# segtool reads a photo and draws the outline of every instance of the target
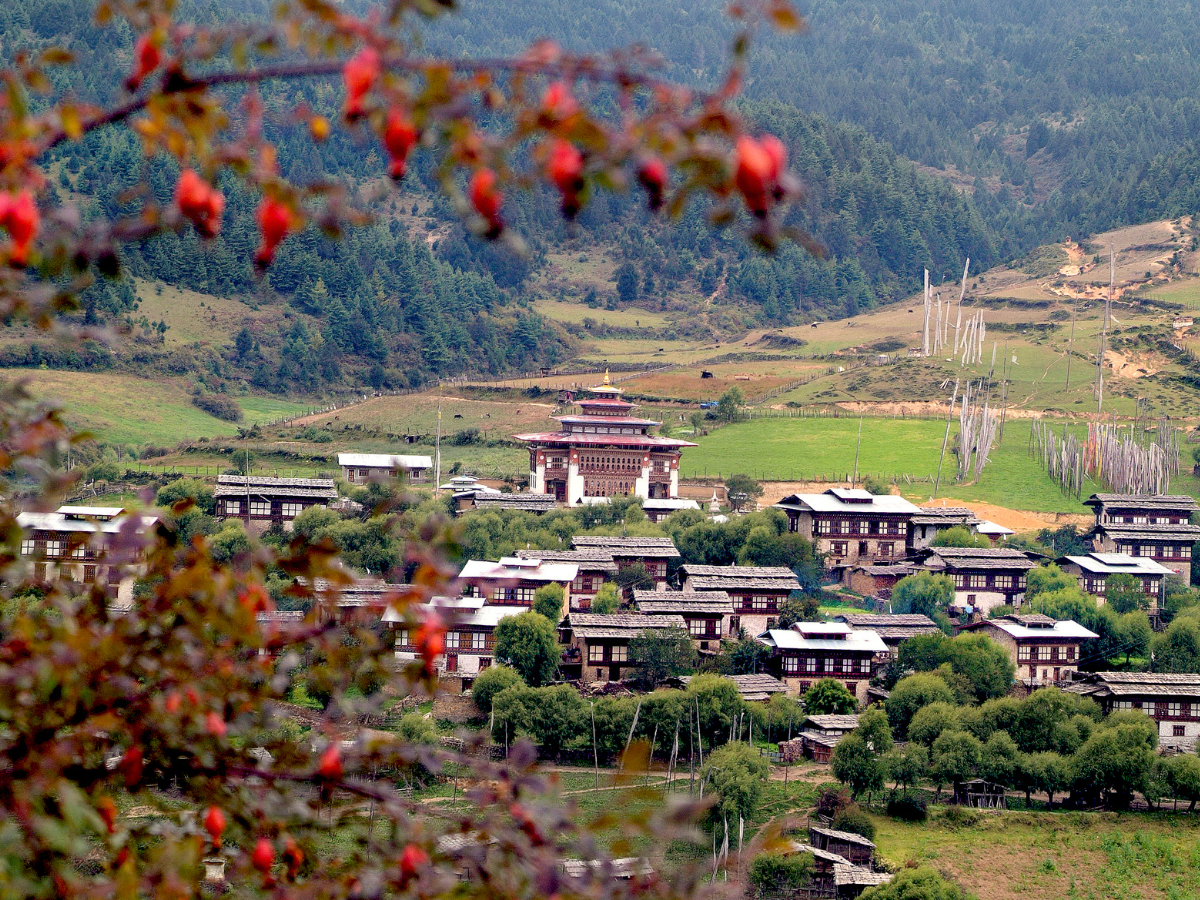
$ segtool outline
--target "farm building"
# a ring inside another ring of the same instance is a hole
[[[872,866],[875,847],[873,842],[860,835],[814,825],[809,825],[809,841],[812,846],[830,853],[834,853],[845,858],[853,865],[868,867]]]
[[[915,573],[920,570],[915,565],[905,562],[876,562],[859,565],[848,566],[843,570],[842,583],[852,591],[865,597],[869,597],[884,601],[890,599],[892,591],[898,581],[904,577]]]
[[[1055,620],[1043,614],[1003,616],[995,619],[979,621],[963,627],[962,631],[984,634],[1002,646],[1016,666],[1015,679],[1032,688],[1055,684],[1070,680],[1078,668],[1083,642],[1097,639],[1098,635],[1071,620]]]
[[[733,604],[733,615],[730,625],[730,634],[734,636],[743,628],[752,635],[767,629],[773,624],[780,608],[792,592],[800,589],[800,583],[792,570],[784,567],[715,566],[685,564],[679,569],[684,591],[721,591],[728,594]]]
[[[918,549],[928,547],[941,533],[954,527],[964,527],[971,531],[983,521],[967,507],[920,507],[910,520],[911,548]]]
[[[341,468],[343,480],[353,484],[365,484],[375,481],[397,480],[402,478],[409,484],[423,484],[429,482],[433,462],[430,456],[356,453],[338,453],[338,464]]]
[[[1112,575],[1127,574],[1136,579],[1146,600],[1151,618],[1158,616],[1163,594],[1163,579],[1174,572],[1147,557],[1135,557],[1122,553],[1109,553],[1093,552],[1083,556],[1065,556],[1058,559],[1057,563],[1064,571],[1077,576],[1081,589],[1097,598],[1103,604],[1107,588],[1107,581]]]
[[[564,588],[562,615],[570,609],[570,588],[579,571],[575,564],[548,562],[538,559],[523,559],[515,557],[505,557],[498,562],[469,560],[459,574],[459,579],[467,584],[466,595],[485,598],[489,604],[531,608],[535,591],[544,585],[557,584]]]
[[[681,449],[696,445],[687,441],[651,435],[649,431],[661,422],[629,416],[636,405],[620,398],[621,391],[610,384],[606,373],[603,384],[592,389],[595,398],[578,400],[581,414],[556,417],[561,426],[559,431],[518,434],[513,437],[530,445],[529,486],[531,491],[553,495],[558,502],[573,506],[591,498],[632,495],[647,499],[670,499],[678,496],[678,467]]]
[[[856,630],[870,630],[877,634],[887,647],[887,657],[894,657],[901,643],[918,635],[942,633],[940,627],[930,618],[921,614],[887,614],[845,613],[834,616],[832,621],[845,623]]]
[[[1006,809],[1006,786],[981,779],[974,779],[954,785],[953,802],[957,804],[976,808],[993,809]]]
[[[633,598],[639,612],[650,616],[669,615],[682,617],[697,649],[701,651],[718,651],[722,640],[731,638],[730,623],[733,613],[733,604],[728,594],[716,591],[703,592],[643,590],[634,590]]]
[[[588,548],[576,550],[554,550],[540,551],[522,549],[516,550],[516,556],[521,559],[538,559],[550,563],[572,564],[577,566],[578,573],[571,585],[571,610],[587,611],[600,588],[603,584],[615,578],[619,567],[610,553],[602,549]]]
[[[571,545],[574,550],[596,550],[609,553],[619,569],[634,565],[641,565],[655,582],[658,589],[665,589],[668,576],[668,565],[671,560],[680,558],[680,553],[669,537],[628,537],[593,535],[580,535],[572,538]]]
[[[95,507],[63,506],[52,512],[22,512],[17,515],[17,524],[22,530],[20,553],[23,558],[32,561],[35,580],[39,582],[61,579],[88,586],[104,584],[109,603],[118,609],[132,605],[135,580],[143,573],[141,541],[158,522],[158,516],[137,515],[119,507]],[[115,584],[109,577],[119,577]]]
[[[1024,599],[1027,572],[1037,565],[1027,554],[1015,549],[1001,548],[967,548],[931,547],[921,552],[923,569],[948,575],[955,581],[955,595],[954,606],[957,611],[986,612],[1005,603],[1018,608]]]
[[[261,534],[273,526],[290,533],[293,521],[300,512],[312,506],[325,506],[337,500],[338,494],[333,479],[283,478],[223,474],[219,476],[214,495],[216,503],[216,515],[219,520],[241,519],[250,533]]]
[[[644,499],[641,504],[649,520],[656,523],[665,519],[674,513],[681,510],[699,510],[701,505],[694,499],[672,498],[657,498],[653,499]]]
[[[434,609],[446,622],[445,649],[434,663],[443,680],[457,679],[461,690],[469,689],[477,675],[493,663],[496,625],[505,618],[525,612],[522,608],[515,606],[492,606],[481,597],[451,598],[436,597],[425,609]],[[420,658],[420,649],[415,642],[415,630],[410,622],[397,610],[390,608],[384,612],[382,621],[395,631],[395,658],[402,663],[414,661]]]
[[[919,508],[903,498],[895,495],[874,495],[862,489],[833,488],[819,494],[792,494],[774,505],[787,513],[790,531],[799,533],[814,543],[817,551],[825,555],[827,566],[836,569],[877,560],[887,560],[905,557],[910,544],[909,523],[912,517],[920,512]]]
[[[1149,558],[1187,579],[1190,575],[1192,544],[1200,539],[1200,526],[1190,525],[1190,517],[1198,509],[1195,499],[1186,495],[1126,495],[1107,493],[1096,493],[1083,502],[1095,512],[1095,524],[1088,534],[1096,551],[1124,553],[1131,556]]]
[[[805,718],[799,738],[803,755],[819,763],[828,763],[834,749],[841,740],[858,726],[859,715],[812,715]]]
[[[573,659],[581,668],[579,679],[585,683],[620,681],[631,666],[636,666],[636,660],[630,658],[629,645],[632,640],[647,633],[661,632],[673,629],[687,630],[683,617],[670,615],[652,616],[637,614],[622,614],[602,615],[572,612],[560,626],[561,641],[569,647],[568,659]]]
[[[1167,674],[1124,672],[1097,672],[1082,675],[1065,690],[1095,699],[1106,714],[1118,710],[1140,709],[1154,721],[1158,727],[1160,747],[1195,753],[1200,733],[1200,674]]]
[[[887,647],[873,631],[857,631],[842,623],[797,622],[789,629],[770,629],[758,635],[757,640],[772,650],[771,666],[793,695],[801,695],[819,680],[829,678],[839,681],[862,703],[866,697],[866,691],[876,656],[887,652]]]
[[[777,693],[786,693],[787,689],[783,683],[769,674],[754,674],[732,675],[723,676],[733,682],[737,688],[740,697],[747,702],[766,702]],[[678,682],[678,686],[685,687],[691,681],[694,676],[686,675],[668,681]]]

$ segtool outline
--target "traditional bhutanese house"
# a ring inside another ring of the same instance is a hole
[[[864,702],[874,657],[887,652],[886,646],[874,631],[854,631],[844,623],[797,622],[789,629],[771,629],[759,635],[757,640],[772,650],[772,667],[793,695],[802,695],[817,681],[828,678],[841,682],[860,702]]]
[[[817,551],[825,555],[826,565],[834,570],[872,560],[886,560],[904,557],[909,546],[909,521],[920,509],[903,498],[895,495],[874,495],[863,489],[833,488],[819,494],[795,494],[784,498],[774,506],[784,510],[788,517],[790,530],[801,534],[814,543]]]
[[[548,584],[558,584],[565,590],[561,615],[565,615],[570,608],[570,588],[578,573],[576,564],[547,562],[536,558],[505,557],[497,562],[470,560],[463,566],[458,578],[467,584],[465,595],[485,598],[490,605],[513,606],[531,608],[536,590]]]
[[[20,551],[23,558],[32,561],[35,581],[43,582],[59,579],[84,586],[103,585],[110,604],[116,608],[127,608],[132,604],[134,583],[144,570],[142,543],[148,531],[158,523],[158,516],[133,514],[120,507],[63,506],[53,512],[20,512],[16,522],[22,530]]]
[[[923,551],[922,567],[936,573],[943,573],[953,578],[955,585],[954,607],[958,611],[978,611],[984,613],[1000,605],[1009,604],[1017,608],[1024,599],[1027,572],[1037,565],[1024,552],[1007,548],[974,548],[931,547]]]
[[[581,414],[555,417],[560,423],[559,431],[519,434],[513,436],[529,445],[529,490],[553,495],[559,502],[573,506],[590,497],[636,496],[645,499],[667,499],[678,497],[678,467],[681,450],[695,443],[650,434],[650,429],[659,426],[660,422],[630,416],[636,405],[620,398],[621,391],[610,384],[606,373],[604,384],[591,389],[595,398],[578,400]]]
[[[884,600],[890,599],[892,591],[899,580],[920,570],[909,562],[875,562],[862,565],[848,566],[843,570],[842,583],[852,591],[863,596]]]
[[[1095,523],[1089,535],[1095,550],[1122,553],[1137,557],[1148,557],[1185,578],[1190,578],[1192,544],[1200,539],[1200,526],[1189,524],[1191,515],[1198,509],[1195,499],[1186,495],[1127,495],[1107,493],[1096,493],[1083,502],[1095,511]]]
[[[920,507],[910,520],[911,548],[918,549],[928,547],[939,534],[953,527],[962,527],[972,530],[983,521],[967,507]]]
[[[809,843],[816,848],[844,857],[850,864],[868,867],[872,865],[875,847],[872,841],[860,835],[814,825],[809,825]]]
[[[1135,557],[1122,553],[1093,552],[1086,555],[1062,557],[1056,561],[1062,570],[1076,576],[1082,589],[1097,598],[1098,602],[1104,603],[1108,580],[1111,576],[1121,574],[1129,575],[1136,579],[1141,592],[1145,596],[1151,617],[1156,617],[1159,613],[1163,596],[1163,579],[1174,572],[1147,557]]]
[[[785,855],[806,854],[813,856],[813,861],[809,884],[805,886],[804,893],[796,893],[798,897],[802,896],[806,898],[823,897],[833,898],[837,896],[836,867],[850,865],[849,860],[839,854],[831,853],[800,841],[789,841],[779,851]]]
[[[730,633],[734,638],[743,627],[749,635],[757,634],[773,625],[780,608],[793,591],[800,591],[800,584],[794,572],[786,567],[712,566],[686,564],[680,568],[683,590],[688,591],[716,591],[728,593],[733,605],[733,614],[730,624]]]
[[[1121,710],[1140,709],[1158,725],[1159,747],[1194,752],[1200,735],[1200,674],[1169,674],[1122,672],[1097,672],[1082,675],[1064,690],[1088,696],[1097,701],[1106,714]]]
[[[642,507],[648,518],[653,522],[659,522],[680,510],[700,510],[699,503],[694,499],[672,498],[657,498],[653,499],[643,499]]]
[[[432,457],[419,455],[374,454],[362,453],[338,453],[338,464],[342,470],[342,476],[344,480],[353,484],[365,484],[375,481],[384,482],[403,478],[409,484],[423,484],[429,482],[433,464]]]
[[[833,616],[833,621],[843,622],[856,630],[866,629],[875,632],[888,648],[887,657],[894,657],[901,643],[915,636],[929,634],[941,634],[941,629],[933,620],[922,614],[886,614],[846,613]]]
[[[960,630],[984,634],[1003,647],[1016,667],[1015,679],[1031,688],[1050,685],[1069,680],[1078,669],[1083,642],[1097,639],[1098,635],[1072,620],[1056,620],[1040,614],[1005,616],[973,623]]]
[[[290,533],[294,518],[310,506],[324,506],[337,500],[338,494],[333,479],[282,478],[234,475],[220,475],[214,494],[217,518],[221,520],[240,519],[245,523],[247,530],[259,535],[275,525]]]
[[[576,657],[581,668],[580,680],[585,683],[620,681],[630,666],[636,666],[636,660],[630,658],[629,645],[632,640],[645,634],[666,631],[673,629],[687,630],[681,616],[650,616],[638,614],[621,614],[603,615],[572,612],[560,627],[563,642],[573,651],[569,656]]]
[[[664,589],[667,581],[669,560],[680,558],[680,554],[670,537],[628,537],[593,535],[576,535],[571,542],[572,549],[581,550],[599,550],[609,552],[620,569],[640,563],[654,580],[659,589]]]
[[[435,610],[446,623],[445,648],[434,664],[442,677],[462,690],[469,689],[477,675],[494,663],[495,627],[505,618],[519,614],[525,610],[515,606],[492,606],[479,597],[465,597],[453,598],[435,597],[430,605],[421,607],[422,611]],[[407,618],[394,608],[388,608],[381,620],[395,631],[395,656],[398,662],[405,663],[419,659],[419,648],[415,643],[415,627],[411,618]]]
[[[409,585],[388,582],[379,577],[357,577],[348,585],[336,584],[326,579],[318,579],[312,584],[315,601],[326,605],[322,609],[336,610],[339,620],[361,620],[368,617],[376,620],[392,599],[412,589]]]
[[[557,508],[556,500],[552,495],[526,492],[514,493],[474,492],[465,507],[483,511],[494,510],[509,510],[535,513],[539,515]]]
[[[640,613],[651,616],[668,615],[678,615],[684,619],[687,630],[699,651],[719,651],[721,641],[730,637],[730,622],[733,612],[733,604],[727,593],[718,591],[701,592],[643,590],[634,590],[634,601]]]
[[[768,674],[759,673],[757,674],[731,675],[721,676],[733,682],[737,688],[740,697],[747,702],[766,702],[777,693],[786,693],[787,688],[780,680]],[[677,681],[680,687],[686,687],[695,676],[686,675],[670,681]]]
[[[856,898],[869,888],[889,883],[894,877],[892,873],[875,871],[865,867],[848,864],[834,866],[834,872],[835,884],[838,898]]]
[[[805,718],[799,738],[803,755],[819,763],[828,763],[834,749],[841,740],[858,726],[859,715],[812,715]]]
[[[578,573],[571,586],[571,610],[588,611],[602,584],[614,579],[618,571],[618,566],[608,551],[590,548],[578,550],[552,550],[540,551],[521,549],[516,551],[516,557],[523,559],[539,559],[545,562],[577,565]]]

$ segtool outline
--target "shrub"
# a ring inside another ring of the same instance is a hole
[[[890,800],[887,805],[887,816],[909,822],[924,822],[928,816],[927,805],[924,800],[917,798],[904,796]]]
[[[790,897],[810,880],[813,862],[813,855],[805,853],[784,854],[780,853],[764,853],[754,858],[749,867],[748,878],[751,889],[750,896],[756,900],[768,900],[779,897]]]
[[[856,804],[852,803],[838,811],[832,819],[832,827],[837,830],[860,835],[870,840],[874,839],[876,831],[874,824],[866,812]]]
[[[192,397],[193,405],[219,419],[231,422],[238,422],[242,420],[243,414],[239,405],[231,398],[223,394],[198,394]]]
[[[491,713],[493,701],[497,694],[509,687],[522,683],[521,677],[514,668],[502,665],[494,665],[481,672],[472,685],[472,699],[478,710],[485,715]]]
[[[843,809],[851,805],[853,801],[848,791],[844,787],[831,785],[822,789],[819,793],[817,799],[817,814],[822,817],[832,818]]]

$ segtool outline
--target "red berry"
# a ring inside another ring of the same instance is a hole
[[[197,692],[193,687],[189,686],[185,690],[186,697],[189,703],[194,706],[198,704],[199,700],[199,696]]]
[[[489,228],[487,236],[498,237],[504,226],[499,214],[503,199],[502,194],[496,190],[497,177],[495,172],[489,168],[476,169],[471,179],[468,191],[471,203],[478,213],[487,221]]]
[[[40,214],[30,191],[26,190],[16,195],[0,195],[0,223],[7,231],[11,239],[9,258],[14,265],[23,266],[27,263],[32,242],[40,227]]]
[[[434,671],[437,658],[441,656],[445,648],[446,623],[434,612],[429,612],[415,632],[414,637],[414,643],[423,660],[425,669],[429,674]]]
[[[205,723],[207,731],[215,737],[222,738],[227,734],[227,727],[223,718],[214,711],[209,711],[206,716]]]
[[[401,855],[399,863],[402,875],[407,879],[415,877],[430,861],[428,854],[418,845],[410,843],[406,846]]]
[[[346,102],[345,111],[348,118],[353,120],[363,116],[363,99],[374,85],[380,73],[380,59],[378,54],[372,47],[366,47],[344,64],[343,76],[346,92]]]
[[[737,139],[735,153],[736,166],[735,175],[735,182],[738,189],[742,194],[750,211],[756,215],[765,215],[768,205],[768,197],[773,187],[772,175],[775,169],[775,162],[769,152],[755,139],[745,135]]]
[[[182,700],[178,692],[172,691],[166,697],[164,704],[166,711],[171,714],[176,714],[180,709],[182,705]]]
[[[274,857],[275,853],[273,845],[266,837],[260,837],[257,841],[251,857],[251,862],[254,868],[263,873],[269,872],[274,862]]]
[[[637,178],[648,193],[648,202],[650,209],[657,210],[662,206],[664,193],[668,175],[665,163],[657,157],[650,157],[642,162],[637,171]]]
[[[226,821],[224,813],[217,806],[210,806],[204,818],[203,823],[205,829],[208,833],[215,847],[221,847],[221,837],[226,825]]]
[[[541,103],[541,109],[546,116],[556,121],[561,121],[569,118],[578,112],[578,102],[574,97],[570,87],[566,82],[558,81],[549,84],[543,95]]]
[[[107,832],[112,835],[115,831],[115,826],[117,814],[117,809],[115,804],[111,797],[102,796],[97,804],[97,810],[106,827]]]
[[[240,589],[238,595],[239,602],[252,614],[256,615],[261,612],[269,611],[274,607],[269,595],[264,586],[256,583]]]
[[[118,765],[118,769],[124,778],[127,787],[134,788],[139,784],[142,778],[144,766],[143,753],[139,747],[131,746],[123,755]]]
[[[583,171],[583,156],[573,144],[561,139],[554,142],[551,148],[547,169],[550,178],[558,188],[563,197],[563,212],[569,217],[573,217],[580,209],[578,194],[584,188]]]
[[[295,879],[298,873],[300,866],[304,859],[304,853],[292,837],[288,836],[285,841],[285,845],[282,856],[283,860],[287,867],[287,871],[289,879]]]
[[[190,168],[182,172],[176,186],[175,199],[182,215],[192,221],[199,232],[205,237],[213,237],[219,232],[221,215],[224,208],[224,197]]]
[[[273,259],[276,248],[293,228],[295,224],[292,210],[285,204],[269,196],[264,197],[258,209],[257,218],[262,240],[256,254],[256,263],[262,267],[269,265]]]
[[[419,137],[417,129],[401,108],[392,108],[389,112],[383,136],[385,146],[392,159],[390,170],[391,178],[398,180],[404,177],[408,155]]]
[[[330,744],[321,755],[316,775],[326,779],[335,780],[342,778],[343,770],[339,746],[336,742]]]

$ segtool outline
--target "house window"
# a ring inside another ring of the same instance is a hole
[[[1167,716],[1171,718],[1179,718],[1181,713],[1181,704],[1177,701],[1170,701],[1167,705]]]
[[[1175,724],[1173,727],[1173,737],[1186,737],[1186,726],[1179,724]]]
[[[460,633],[456,631],[447,631],[445,638],[445,648],[453,650],[457,650],[460,645]]]
[[[1110,705],[1110,711],[1129,710],[1133,709],[1133,705],[1132,701],[1126,700],[1113,700]]]
[[[1030,658],[1030,647],[1025,645],[1018,646],[1018,662],[1027,662]]]
[[[406,647],[410,646],[409,630],[406,628],[402,629],[398,629],[396,635],[396,647]]]
[[[847,690],[852,694],[857,694],[857,682],[847,682],[846,685]]]
[[[894,555],[894,544],[890,542],[883,543],[881,542],[878,546],[879,555],[883,557],[890,557]]]
[[[242,514],[242,504],[240,500],[224,500],[224,506],[225,514],[228,516],[236,516]]]
[[[793,675],[799,673],[800,669],[800,660],[795,657],[789,656],[783,658],[783,666],[785,674]]]
[[[294,518],[302,512],[304,508],[301,503],[291,502],[284,502],[281,507],[283,518],[288,519]]]
[[[870,673],[870,659],[866,658],[859,659],[859,667],[861,673]]]
[[[986,574],[969,574],[967,586],[971,588],[983,588],[987,587],[987,578]]]
[[[612,645],[611,662],[626,662],[628,657],[628,649],[627,645]]]
[[[602,662],[604,659],[604,645],[589,644],[588,649],[588,662]]]
[[[1154,709],[1154,718],[1159,719],[1167,718],[1167,710],[1168,704],[1164,702],[1156,702]]]
[[[847,542],[843,541],[834,541],[831,545],[831,552],[833,556],[844,557],[847,553]]]
[[[85,565],[83,572],[83,583],[87,584],[91,584],[96,581],[97,567],[94,565]]]
[[[478,667],[480,671],[490,667],[492,663],[492,657],[481,657],[479,660],[479,665]]]
[[[697,619],[688,620],[689,633],[694,636],[699,637],[710,637],[719,635],[718,622],[712,619]]]
[[[1050,661],[1050,652],[1051,648],[1048,645],[1038,646],[1038,658],[1042,661]]]
[[[250,503],[250,515],[257,517],[269,517],[271,513],[271,506],[270,501],[264,500],[252,500]]]
[[[30,538],[28,539],[23,539],[21,543],[21,554],[24,556],[30,556],[35,553],[36,543],[34,539]]]
[[[487,635],[483,632],[470,632],[470,649],[475,650],[481,650],[486,649],[486,639]]]
[[[58,540],[48,540],[46,543],[45,556],[53,558],[54,557],[58,557],[61,553],[62,543]]]

